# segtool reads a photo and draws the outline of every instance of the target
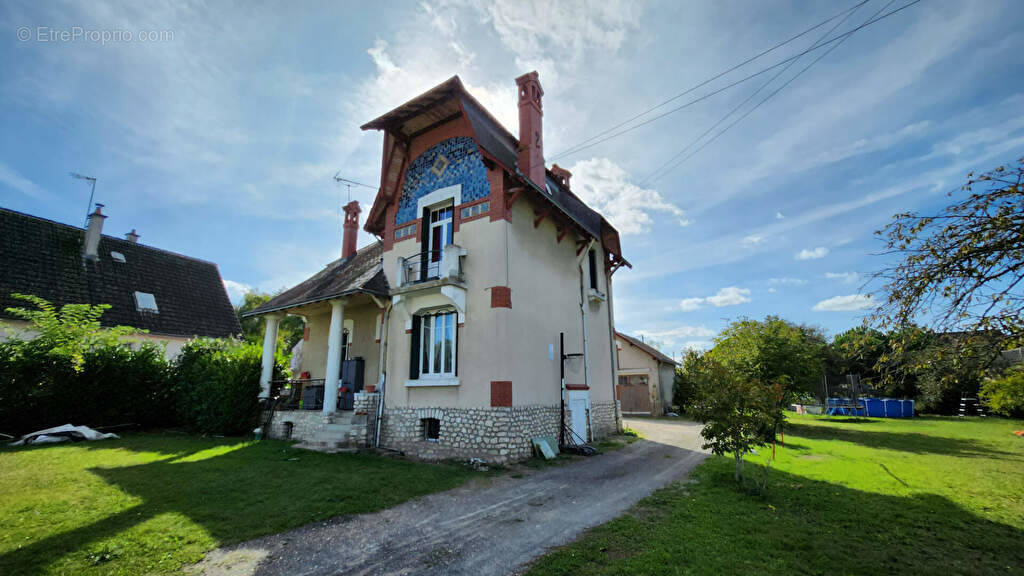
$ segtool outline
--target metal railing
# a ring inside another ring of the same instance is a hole
[[[432,280],[462,280],[462,259],[466,254],[466,250],[454,244],[450,244],[439,250],[429,250],[417,253],[405,258],[398,258],[398,287],[404,287]]]
[[[276,410],[319,410],[323,409],[325,379],[290,379],[288,380],[277,380],[271,382],[271,398],[278,398]]]

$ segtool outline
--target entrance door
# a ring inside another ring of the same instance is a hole
[[[623,413],[646,414],[651,414],[651,401],[647,375],[623,375],[619,377],[619,382],[617,388],[618,397],[621,404],[621,410]]]
[[[569,391],[569,399],[568,406],[571,411],[571,428],[575,434],[570,442],[585,442],[589,440],[587,433],[587,427],[588,415],[587,411],[588,405],[588,393],[585,391],[575,391]]]

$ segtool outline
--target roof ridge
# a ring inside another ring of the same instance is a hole
[[[146,244],[142,244],[106,234],[101,234],[101,238],[111,240],[134,247],[161,252],[178,257],[212,265],[219,268],[217,264],[213,261],[184,254]],[[16,210],[0,207],[0,211],[2,211],[37,220],[70,229],[85,234],[86,229],[62,222]]]

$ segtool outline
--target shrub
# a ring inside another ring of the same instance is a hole
[[[256,344],[227,340],[198,339],[188,342],[175,362],[175,381],[178,415],[181,423],[194,432],[231,435],[248,433],[257,425],[260,409],[258,399],[262,361],[262,347]],[[281,378],[284,373],[281,361],[275,364],[274,378]]]
[[[1013,417],[1019,417],[1024,416],[1024,365],[1018,365],[1006,371],[1000,378],[988,380],[981,387],[980,396],[990,410],[995,413]]]

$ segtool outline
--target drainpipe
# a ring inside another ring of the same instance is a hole
[[[387,359],[387,351],[390,321],[390,316],[393,306],[389,303],[386,308],[384,314],[384,324],[382,328],[378,386],[379,386],[379,394],[375,427],[374,440],[374,444],[375,448],[380,448],[380,436],[382,416],[383,416],[385,392],[387,373],[385,366]]]
[[[593,237],[581,253],[577,260],[577,267],[579,271],[580,291],[580,307],[583,338],[584,381],[585,386],[589,389],[589,363],[587,327],[586,300],[585,286],[583,266],[583,261],[587,257],[595,242]],[[588,405],[588,422],[592,432],[593,429],[592,419]]]

